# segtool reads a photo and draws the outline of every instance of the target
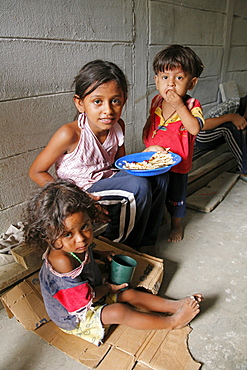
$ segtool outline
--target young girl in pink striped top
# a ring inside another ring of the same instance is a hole
[[[125,154],[124,139],[124,123],[121,117],[122,110],[127,99],[127,80],[120,68],[113,63],[99,60],[95,60],[86,64],[75,78],[74,82],[75,86],[74,102],[79,114],[78,119],[59,128],[50,141],[34,161],[29,172],[30,178],[43,187],[47,182],[54,182],[55,178],[48,172],[52,165],[55,164],[56,174],[58,178],[73,180],[79,187],[91,194],[99,204],[105,207],[100,209],[107,215],[109,221],[104,236],[117,242],[121,241],[134,248],[155,244],[159,228],[165,207],[168,174],[151,177],[137,177],[129,174],[125,171],[117,171],[114,167],[114,161]]]

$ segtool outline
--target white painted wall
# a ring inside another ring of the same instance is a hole
[[[86,62],[98,58],[115,62],[125,71],[130,84],[130,93],[123,117],[126,123],[126,146],[128,152],[142,150],[141,131],[146,119],[151,98],[156,93],[153,81],[152,62],[154,55],[168,44],[177,43],[192,47],[202,59],[205,65],[205,71],[193,92],[194,96],[200,99],[206,111],[218,98],[218,86],[220,82],[236,80],[241,97],[247,93],[247,0],[118,0],[7,0],[0,3],[1,19],[0,27],[1,57],[1,83],[0,102],[1,106],[0,191],[0,233],[6,231],[10,224],[18,222],[21,218],[23,204],[31,191],[37,186],[29,180],[27,174],[31,163],[59,126],[74,119],[75,109],[72,102],[73,92],[71,86],[74,77]]]

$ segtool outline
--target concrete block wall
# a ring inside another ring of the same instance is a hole
[[[23,206],[29,194],[37,186],[27,177],[28,170],[33,160],[59,126],[73,120],[75,109],[72,102],[73,92],[72,84],[74,77],[86,62],[98,58],[115,62],[124,70],[130,84],[129,97],[123,115],[126,125],[126,144],[127,152],[142,151],[141,132],[147,116],[150,101],[156,92],[153,80],[152,62],[154,55],[168,44],[177,43],[192,47],[202,59],[206,69],[192,94],[201,100],[206,111],[218,100],[218,86],[220,82],[236,80],[241,97],[246,94],[247,78],[246,64],[247,50],[246,46],[247,16],[246,0],[123,0],[20,0],[9,0],[0,3],[1,18],[0,31],[1,53],[1,82],[0,103],[1,107],[0,190],[0,233],[4,232],[11,224],[21,220]]]

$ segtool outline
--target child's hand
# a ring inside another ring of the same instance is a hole
[[[108,283],[104,283],[108,285],[111,293],[116,293],[120,291],[122,289],[126,289],[128,287],[128,283],[124,283],[120,285],[111,284],[107,282]]]
[[[167,148],[162,147],[158,145],[153,145],[148,147],[144,150],[142,151],[144,152],[167,152]]]
[[[247,122],[244,117],[243,117],[238,114],[234,114],[233,112],[231,120],[234,125],[235,125],[238,130],[243,130],[247,126]]]
[[[109,293],[118,293],[122,289],[126,289],[128,286],[128,284],[126,283],[120,285],[110,284],[109,282],[105,282],[105,283],[99,286],[94,287],[95,298],[94,296],[93,301],[94,302],[96,302]]]
[[[184,104],[183,100],[176,92],[172,90],[168,90],[166,94],[167,99],[166,99],[168,103],[170,103],[173,108],[177,110],[178,109],[184,106]]]
[[[111,262],[113,257],[115,254],[115,252],[113,251],[100,251],[99,254],[100,254],[100,258],[99,259],[104,262],[107,263]]]
[[[103,207],[98,203],[97,202],[100,198],[100,196],[96,196],[90,193],[87,194],[95,201],[95,205],[98,211],[98,218],[94,220],[96,223],[99,222],[106,223],[110,221],[110,219],[108,215],[109,214],[108,210]]]
[[[104,262],[105,266],[105,269],[108,270],[110,269],[110,264],[115,253],[114,251],[103,251],[95,249],[94,248],[93,253],[95,259],[99,259],[100,261]]]

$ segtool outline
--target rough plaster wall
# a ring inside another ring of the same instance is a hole
[[[116,62],[125,72],[130,84],[130,94],[123,116],[126,123],[126,147],[128,152],[141,150],[141,128],[145,122],[151,98],[155,93],[152,68],[152,59],[159,50],[171,43],[178,43],[190,46],[199,54],[205,65],[205,70],[198,84],[191,94],[200,99],[206,111],[218,100],[218,86],[220,82],[236,80],[241,97],[246,94],[247,78],[246,66],[247,0],[182,0],[123,0],[20,0],[9,0],[0,3],[0,10],[3,15],[0,27],[1,57],[1,88],[0,98],[1,110],[1,139],[0,158],[1,182],[0,195],[0,233],[6,231],[9,225],[20,220],[23,204],[31,190],[36,187],[27,176],[30,165],[41,149],[59,126],[72,120],[75,112],[72,100],[73,92],[71,86],[74,77],[82,66],[88,61],[98,58]]]
[[[2,143],[0,151],[1,181],[1,197],[0,232],[5,231],[10,224],[19,221],[23,203],[32,189],[36,187],[27,176],[30,165],[39,152],[59,126],[72,120],[76,112],[72,100],[73,93],[71,87],[74,77],[86,62],[98,58],[115,62],[124,70],[131,84],[133,80],[132,54],[133,50],[132,35],[132,1],[94,0],[87,1],[77,0],[25,0],[19,1],[11,0],[6,2],[1,2],[3,14],[1,25],[1,47],[2,55],[1,62],[2,72],[1,107],[2,115],[1,122]],[[124,116],[127,125],[132,124],[132,104],[129,104]]]

